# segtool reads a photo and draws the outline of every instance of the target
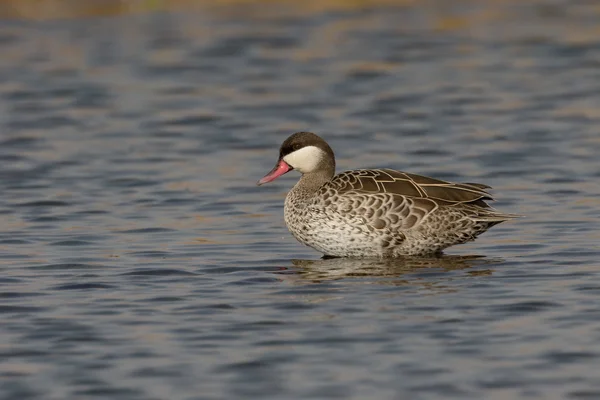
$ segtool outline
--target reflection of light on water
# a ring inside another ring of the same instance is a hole
[[[0,3],[0,17],[7,19],[15,18],[40,20],[107,16],[150,13],[160,11],[179,12],[184,10],[189,11],[210,12],[216,15],[239,16],[250,19],[262,19],[282,15],[307,15],[341,10],[362,11],[374,7],[406,7],[415,8],[428,15],[427,21],[433,30],[447,32],[470,30],[471,35],[479,33],[481,29],[493,23],[511,18],[514,13],[510,11],[510,3],[522,3],[518,0],[488,1],[484,2],[470,1],[462,2],[471,5],[468,13],[460,13],[445,0],[422,2],[410,0],[308,0],[300,2],[293,0],[144,0],[137,1],[123,0],[85,1],[73,0],[53,0],[35,1],[5,0]],[[568,26],[562,36],[576,43],[593,41],[597,38],[598,27],[586,29],[580,25]],[[550,18],[555,22],[565,19],[567,15],[559,3],[554,6],[556,12],[546,13],[540,12],[540,16]]]
[[[211,9],[221,13],[240,14],[240,5],[246,11],[250,12],[258,6],[264,15],[270,8],[260,7],[266,1],[248,0],[145,0],[140,1],[120,0],[105,0],[93,2],[74,0],[46,0],[42,2],[8,0],[0,3],[0,15],[5,18],[49,19],[60,18],[74,18],[142,13],[164,10],[173,11],[195,9]],[[366,6],[381,5],[407,5],[413,3],[413,0],[356,0],[352,1],[342,0],[312,0],[300,2],[289,0],[267,1],[271,4],[277,3],[286,5],[305,12],[319,12],[340,9],[361,9]]]

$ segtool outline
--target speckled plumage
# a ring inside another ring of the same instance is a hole
[[[473,240],[492,226],[514,217],[513,215],[500,213],[490,207],[484,200],[493,200],[491,195],[487,192],[488,186],[474,183],[453,183],[388,169],[356,170],[344,172],[334,176],[335,163],[333,153],[325,141],[314,134],[303,132],[293,135],[285,141],[280,153],[280,160],[293,159],[285,156],[306,146],[312,146],[323,150],[321,155],[318,151],[306,152],[322,156],[322,160],[311,171],[300,171],[304,174],[286,197],[284,212],[286,225],[297,240],[329,256],[346,257],[391,257],[425,255],[437,253],[450,246]],[[301,170],[303,159],[294,168]]]

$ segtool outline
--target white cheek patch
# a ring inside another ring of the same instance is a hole
[[[319,148],[314,146],[306,146],[287,155],[283,158],[284,161],[295,169],[302,173],[308,173],[317,169],[321,161],[325,155],[323,151]]]

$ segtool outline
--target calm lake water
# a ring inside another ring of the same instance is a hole
[[[462,399],[600,399],[600,9],[593,1],[550,2],[441,2],[404,7],[378,6],[305,10],[271,4],[227,8],[43,21],[0,21],[0,389],[0,399]],[[405,261],[327,260],[293,240],[283,222],[283,197],[298,177],[293,173],[259,189],[254,183],[274,165],[282,139],[297,130],[311,130],[325,137],[337,153],[339,170],[363,167],[388,167],[456,181],[484,182],[494,187],[498,209],[527,216],[495,227],[475,242],[449,249],[444,258]]]

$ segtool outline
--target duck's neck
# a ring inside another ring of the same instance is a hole
[[[331,180],[334,174],[334,167],[310,173],[303,174],[299,180],[290,192],[288,196],[301,203],[308,201],[317,191],[322,185]]]

